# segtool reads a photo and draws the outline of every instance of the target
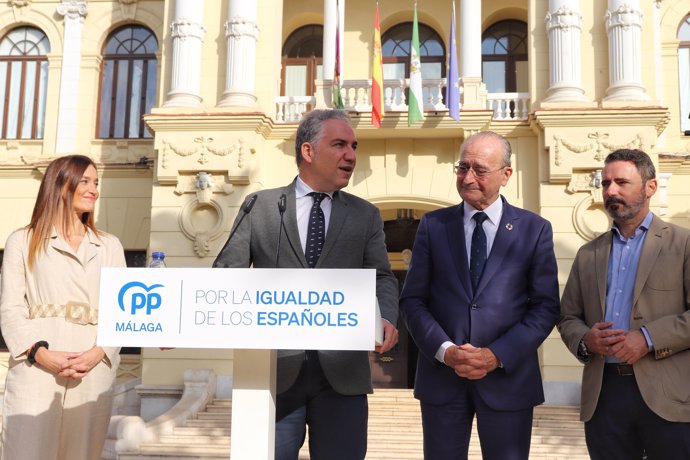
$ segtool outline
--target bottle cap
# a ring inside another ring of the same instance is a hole
[[[153,258],[157,258],[164,259],[165,257],[165,253],[160,251],[155,251],[157,252],[153,252],[152,255]]]

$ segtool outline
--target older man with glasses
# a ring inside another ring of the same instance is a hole
[[[425,214],[419,225],[411,262],[401,297],[400,307],[409,330],[420,350],[414,396],[421,401],[425,458],[436,460],[467,458],[473,419],[476,415],[483,458],[487,460],[527,460],[529,455],[533,408],[544,401],[537,349],[555,325],[559,315],[559,293],[551,224],[533,213],[510,205],[499,193],[512,174],[510,142],[494,132],[480,132],[466,139],[461,148],[459,162],[453,166],[462,203]]]

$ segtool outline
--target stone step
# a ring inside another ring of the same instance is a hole
[[[378,390],[369,397],[369,424],[367,460],[423,460],[423,441],[419,401],[414,399],[411,390],[387,390]],[[230,444],[231,400],[215,399],[193,420],[189,420],[185,426],[175,428],[172,435],[161,436],[160,442],[143,445],[139,455],[122,455],[119,460],[212,460],[229,458]],[[530,460],[588,460],[584,438],[583,424],[579,420],[579,407],[539,406],[535,408]],[[481,451],[475,425],[470,442],[469,460],[482,460]],[[300,452],[299,460],[309,460],[307,440]]]

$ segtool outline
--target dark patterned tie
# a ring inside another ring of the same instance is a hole
[[[483,229],[483,222],[489,217],[483,212],[477,212],[471,217],[475,220],[476,225],[472,235],[470,262],[470,271],[473,290],[476,290],[478,284],[487,259],[487,242],[486,235]]]
[[[326,193],[312,192],[308,194],[313,197],[313,204],[310,213],[307,232],[307,236],[305,252],[306,259],[310,268],[314,268],[319,258],[325,239],[325,217],[320,205],[321,201],[328,195]]]

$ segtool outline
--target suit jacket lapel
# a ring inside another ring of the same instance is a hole
[[[483,272],[477,287],[477,295],[486,287],[490,285],[490,281],[501,266],[505,257],[509,252],[515,242],[520,231],[519,226],[519,218],[510,204],[501,197],[503,201],[503,210],[494,241]]]
[[[348,212],[348,204],[345,196],[339,192],[335,192],[333,196],[330,216],[328,224],[326,237],[319,260],[317,262],[316,267],[320,266],[322,261],[328,256],[338,238],[346,219]]]
[[[654,267],[658,256],[661,250],[663,241],[663,234],[669,225],[654,215],[647,233],[640,257],[639,265],[637,270],[632,303],[633,308],[631,320],[640,315],[637,312],[637,302],[641,292],[646,283],[646,281]]]
[[[302,249],[296,215],[296,204],[295,181],[293,181],[290,185],[286,186],[284,192],[286,195],[286,202],[287,204],[284,219],[284,230],[286,233],[288,243],[295,257],[300,262],[302,269],[308,266],[303,249]]]
[[[464,228],[464,211],[463,204],[461,203],[448,215],[449,221],[446,226],[448,245],[450,249],[451,258],[455,265],[456,271],[463,287],[464,291],[468,293],[468,297],[471,297],[472,290],[470,277],[467,251],[466,250]]]
[[[608,274],[608,268],[610,256],[613,233],[610,229],[607,234],[602,238],[599,239],[595,247],[595,253],[594,282],[597,286],[600,305],[601,317],[603,321],[605,313],[606,305],[606,297]],[[592,279],[588,277],[587,279]]]

